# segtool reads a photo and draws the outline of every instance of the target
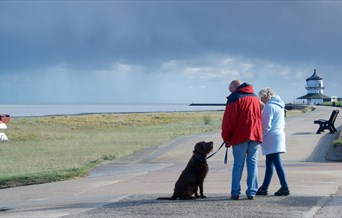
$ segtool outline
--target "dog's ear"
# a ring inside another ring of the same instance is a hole
[[[206,149],[206,145],[205,141],[201,141],[197,143],[196,142],[195,149],[195,150],[201,153],[205,153]]]

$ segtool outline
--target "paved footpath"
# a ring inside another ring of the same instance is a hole
[[[289,183],[291,195],[284,197],[278,197],[271,194],[279,189],[279,182],[275,173],[269,191],[270,195],[257,197],[254,201],[246,200],[246,196],[242,193],[240,201],[229,201],[232,164],[232,155],[229,149],[228,165],[223,164],[224,149],[208,160],[209,170],[204,186],[204,191],[207,198],[188,201],[160,201],[155,199],[160,196],[172,196],[174,184],[190,157],[195,143],[202,140],[209,141],[214,141],[215,151],[221,143],[220,133],[218,132],[183,137],[156,147],[144,150],[124,159],[117,160],[109,164],[96,168],[89,177],[75,180],[7,189],[0,190],[0,208],[11,209],[0,213],[0,217],[113,217],[280,217],[342,217],[342,162],[331,162],[324,160],[332,140],[338,138],[338,133],[328,135],[328,131],[319,135],[315,134],[318,127],[313,121],[322,118],[329,119],[332,107],[318,107],[315,111],[298,116],[286,118],[287,152],[282,157]],[[265,159],[259,151],[259,183],[261,183],[264,175],[265,165]],[[342,117],[338,116],[335,125],[340,132],[342,124]],[[246,189],[245,169],[244,176],[242,180],[242,192]]]

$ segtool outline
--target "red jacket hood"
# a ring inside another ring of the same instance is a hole
[[[245,83],[241,84],[237,89],[236,92],[250,93],[254,93],[254,89],[253,86],[247,83]]]

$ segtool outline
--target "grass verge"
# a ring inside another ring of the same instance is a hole
[[[68,179],[87,176],[92,168],[104,162],[109,161],[129,155],[148,146],[158,145],[180,136],[219,130],[223,111],[212,111],[210,112],[155,113],[127,114],[102,114],[71,116],[55,116],[20,118],[12,118],[11,122],[7,124],[6,134],[10,140],[0,143],[0,188],[4,188],[66,180]]]

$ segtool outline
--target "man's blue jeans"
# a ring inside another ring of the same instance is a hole
[[[280,153],[272,153],[274,154],[270,154],[266,155],[266,166],[265,175],[263,183],[261,187],[262,189],[267,190],[269,186],[273,175],[274,167],[275,167],[281,186],[281,188],[286,189],[288,189],[288,185],[284,168],[283,169],[282,162],[280,157]]]
[[[247,185],[246,196],[255,196],[258,188],[258,171],[257,167],[258,159],[258,148],[259,142],[251,141],[246,141],[245,143],[237,144],[232,146],[234,159],[234,162],[232,174],[232,183],[231,196],[237,196],[241,194],[241,186],[240,184],[242,176],[245,160],[247,165]]]

